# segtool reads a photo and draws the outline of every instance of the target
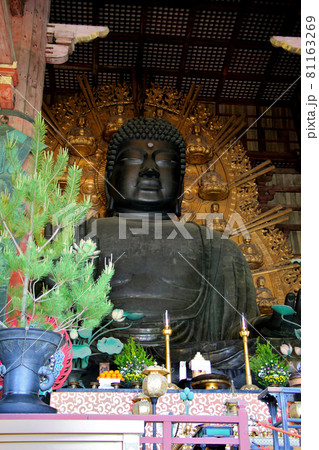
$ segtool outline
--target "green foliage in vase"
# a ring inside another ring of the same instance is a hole
[[[13,271],[17,273],[22,283],[10,289],[9,294],[11,298],[7,307],[6,321],[0,326],[35,326],[45,328],[54,327],[56,331],[79,327],[92,329],[98,326],[103,318],[110,313],[113,307],[108,298],[111,278],[114,272],[114,266],[110,261],[98,279],[94,278],[94,260],[97,256],[96,245],[92,240],[82,241],[77,245],[74,241],[76,227],[80,220],[84,220],[91,206],[89,198],[78,201],[80,188],[81,170],[75,165],[69,167],[67,181],[63,191],[59,185],[59,181],[68,163],[68,153],[66,149],[60,149],[55,161],[52,152],[46,152],[44,143],[46,128],[43,120],[40,116],[35,122],[35,137],[33,141],[31,166],[28,172],[24,171],[17,157],[15,143],[12,139],[7,141],[5,150],[10,158],[13,168],[12,179],[13,189],[11,194],[6,190],[0,193],[0,256],[4,263],[0,265],[0,278],[8,281]],[[48,223],[53,231],[48,237],[44,231]]]
[[[127,342],[124,346],[122,352],[115,356],[114,361],[124,378],[126,385],[135,382],[141,382],[145,376],[142,372],[149,366],[154,365],[155,361],[153,357],[148,355],[140,343],[136,345],[134,338],[130,337]]]
[[[286,386],[288,382],[289,378],[289,364],[285,362],[279,354],[274,352],[272,347],[268,340],[266,344],[261,344],[257,338],[256,354],[250,358],[250,366],[252,371],[257,377],[259,383],[264,386],[268,386],[273,384]]]

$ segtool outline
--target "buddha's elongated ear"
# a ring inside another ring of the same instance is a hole
[[[107,213],[110,214],[108,213],[113,213],[114,209],[114,201],[113,197],[109,196],[108,195],[107,208]]]
[[[107,197],[107,213],[113,213],[114,209],[114,200],[112,196],[111,189],[111,185],[109,179],[110,181],[111,174],[109,171],[105,171],[105,183],[104,183],[106,195]]]
[[[180,217],[181,215],[181,207],[183,199],[184,187],[184,176],[181,176],[180,181],[180,185],[179,198],[177,199],[175,213],[177,217]]]

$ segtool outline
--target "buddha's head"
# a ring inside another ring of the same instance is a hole
[[[182,135],[169,121],[162,119],[141,117],[130,119],[122,126],[114,134],[109,144],[106,171],[106,188],[111,199],[109,210],[114,208],[117,212],[149,212],[172,213],[180,214],[180,204],[179,197],[182,192],[185,167],[185,145]]]
[[[211,205],[211,213],[219,213],[219,203],[215,202],[214,201]]]
[[[262,276],[261,276],[257,278],[257,287],[260,288],[264,288],[265,286],[266,281],[264,277]]]

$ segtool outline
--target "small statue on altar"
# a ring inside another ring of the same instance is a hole
[[[208,200],[219,201],[228,198],[229,190],[227,182],[225,182],[220,174],[215,170],[210,168],[203,174],[201,183],[198,194],[201,199]]]
[[[244,235],[243,240],[243,244],[240,245],[240,249],[241,249],[250,268],[252,270],[256,269],[262,266],[263,262],[263,256],[261,252],[257,247],[256,245],[252,244],[252,240],[251,235],[247,233],[247,234]]]
[[[272,305],[277,303],[277,302],[271,291],[267,286],[266,288],[266,281],[265,277],[261,276],[259,276],[256,281],[256,297],[257,303],[261,312],[265,314],[268,313],[268,314],[272,312],[271,307]]]
[[[220,206],[218,202],[213,202],[211,205],[211,213],[207,216],[206,223],[206,224],[209,228],[219,232],[224,233],[226,226],[226,220],[225,220],[223,215],[220,211]]]
[[[87,120],[84,115],[80,115],[77,120],[77,126],[71,129],[67,135],[68,147],[69,153],[74,156],[80,157],[84,157],[89,156],[95,153],[96,149],[96,140],[91,130],[87,125]]]
[[[193,127],[193,134],[189,135],[185,140],[186,146],[186,161],[191,164],[202,164],[207,162],[211,159],[212,155],[212,149],[207,139],[201,132],[201,128],[200,124],[196,123]]]
[[[128,117],[124,114],[125,110],[124,105],[120,104],[116,106],[116,110],[114,115],[111,115],[106,124],[103,133],[103,139],[107,142],[109,142],[114,133],[128,120]]]

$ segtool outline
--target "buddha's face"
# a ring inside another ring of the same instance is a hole
[[[80,116],[78,119],[78,126],[81,127],[85,127],[86,125],[86,118],[84,116]]]
[[[121,144],[118,150],[113,171],[109,180],[112,185],[108,185],[108,189],[114,201],[115,210],[119,212],[174,212],[177,199],[179,195],[181,186],[180,167],[180,155],[178,150],[173,144],[163,141],[138,139],[127,141]]]
[[[257,286],[260,288],[264,288],[265,286],[265,279],[262,277],[261,277],[257,279]]]

